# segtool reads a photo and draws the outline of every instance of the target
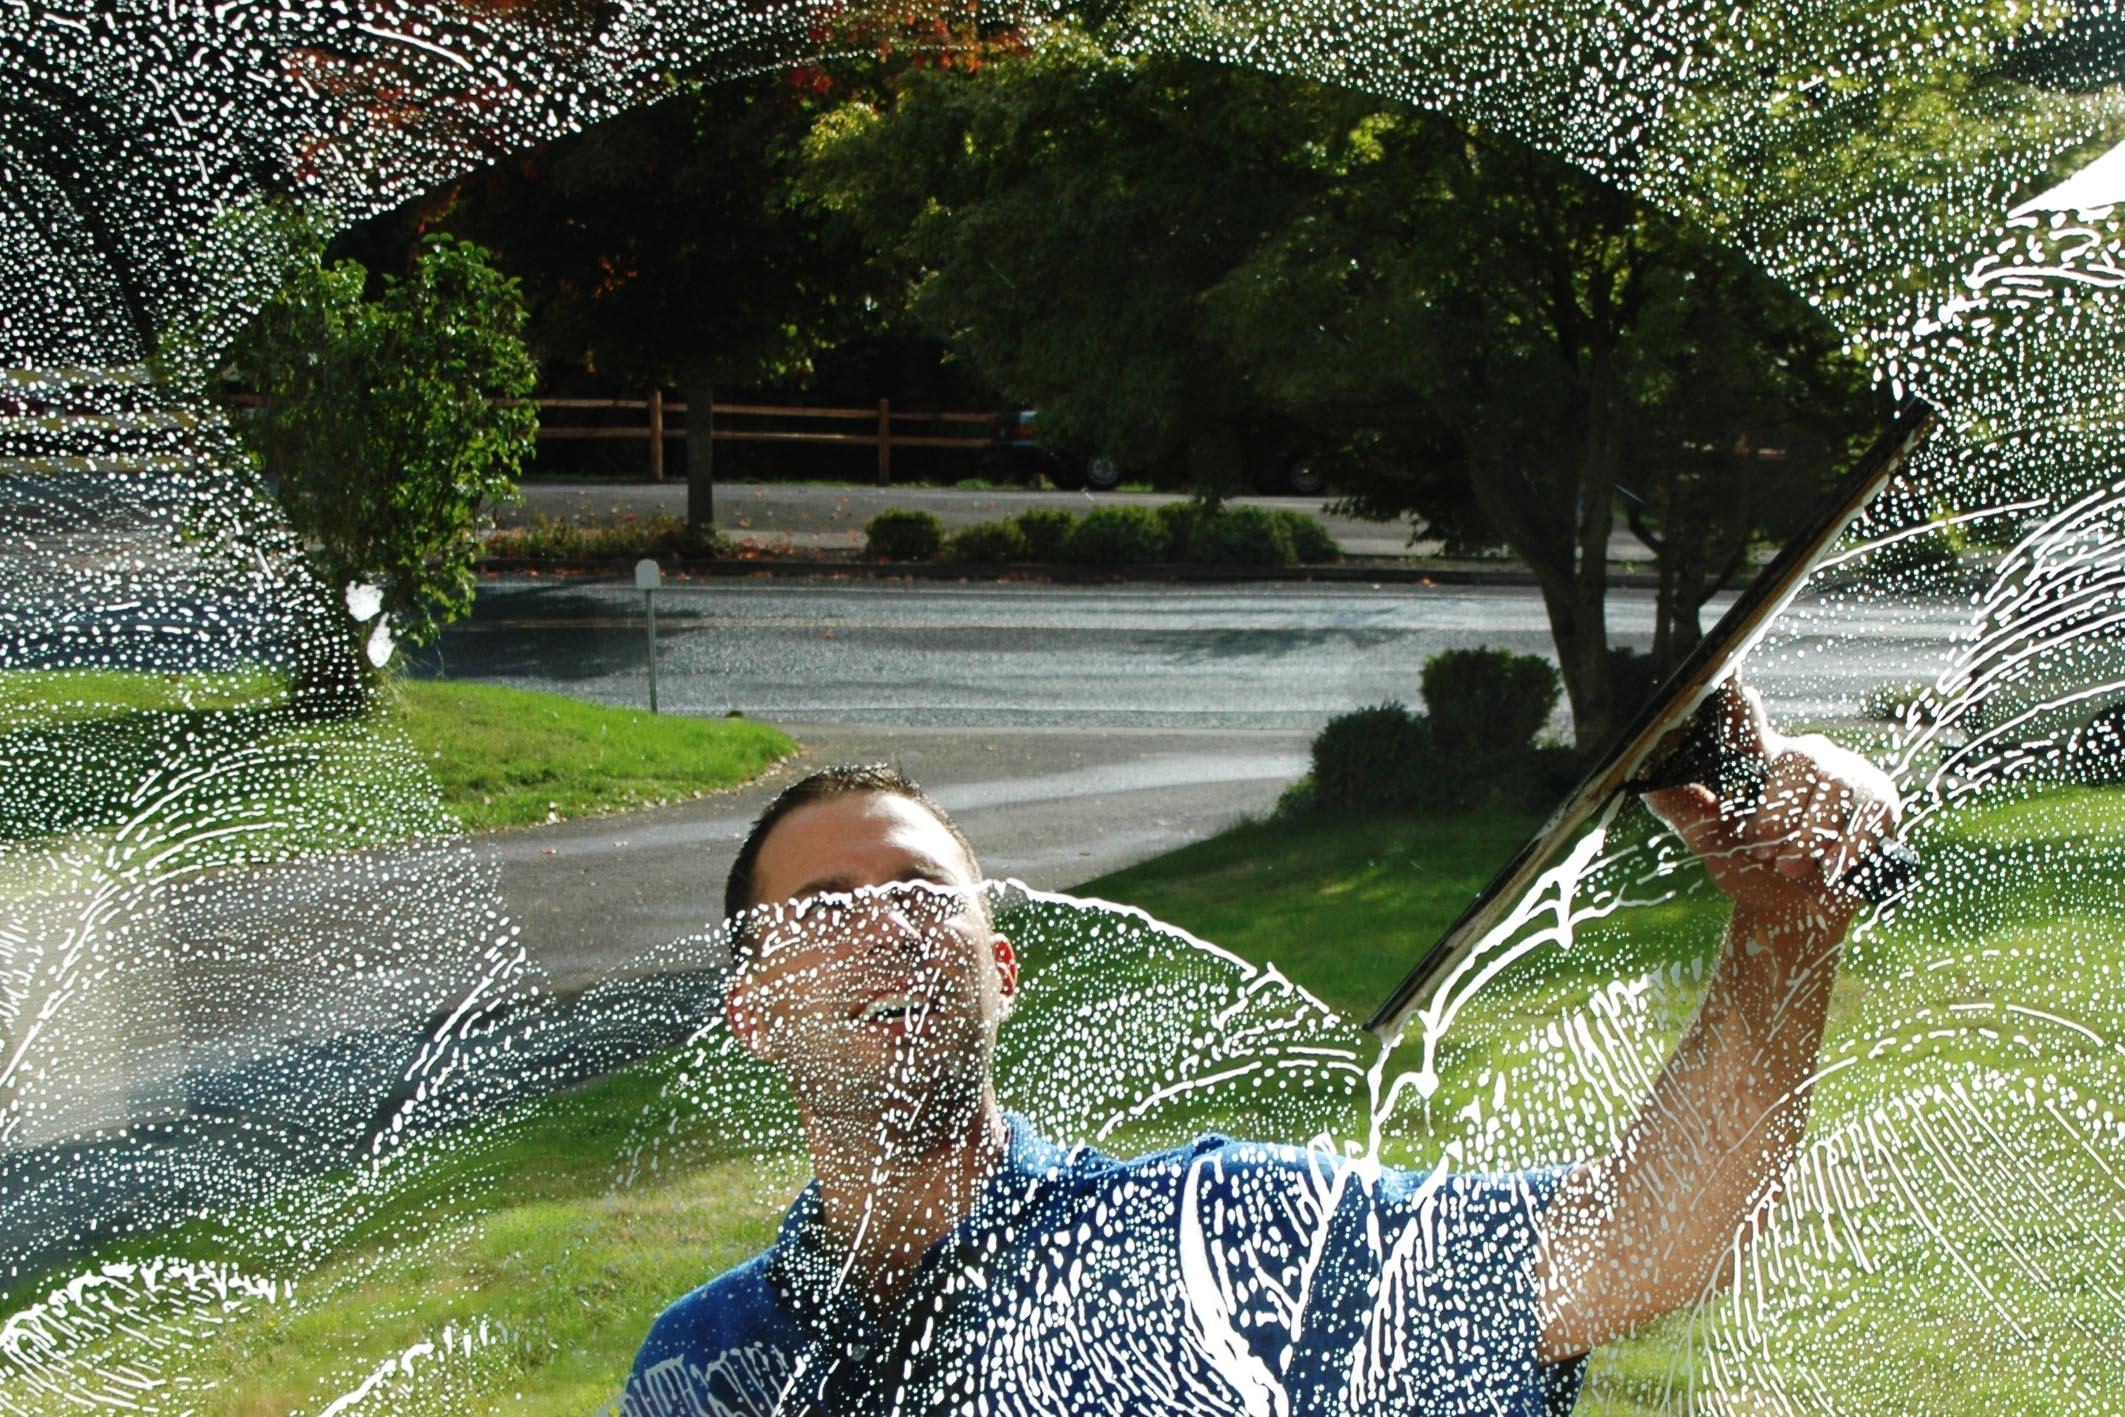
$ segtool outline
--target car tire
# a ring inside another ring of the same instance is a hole
[[[1317,495],[1325,489],[1326,481],[1311,458],[1302,456],[1294,458],[1286,464],[1282,480],[1285,491],[1298,495]]]
[[[1121,468],[1113,457],[1102,454],[1086,459],[1083,466],[1083,483],[1086,488],[1097,490],[1111,490],[1118,486],[1122,480]]]

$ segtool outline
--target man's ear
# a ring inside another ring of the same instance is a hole
[[[1015,1001],[1018,987],[1019,969],[1014,947],[1006,937],[999,933],[992,936],[991,947],[993,961],[997,971],[1001,995],[1006,1006],[1005,1011],[1006,1017]]]
[[[756,1058],[769,1062],[775,1061],[770,1041],[768,1024],[760,1005],[750,969],[740,965],[726,988],[725,999],[726,1022],[733,1036]]]

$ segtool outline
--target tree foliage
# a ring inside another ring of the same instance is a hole
[[[1203,321],[1197,303],[1315,185],[1304,144],[1363,110],[1355,95],[1180,58],[1125,58],[1108,53],[1084,32],[1061,25],[1036,51],[1000,56],[974,74],[936,70],[908,74],[887,98],[860,97],[824,115],[811,136],[805,190],[849,219],[905,272],[908,315],[972,362],[1010,397],[1039,408],[1044,438],[1077,454],[1125,454],[1133,466],[1175,468],[1213,496],[1229,486],[1266,416],[1225,341]]]
[[[598,374],[633,387],[684,386],[696,377],[727,385],[770,382],[802,367],[816,349],[851,332],[865,320],[864,252],[841,225],[790,203],[791,165],[809,118],[788,86],[729,81],[685,84],[664,101],[625,113],[462,181],[424,219],[491,248],[523,284],[540,359],[556,369]]]
[[[377,664],[392,638],[423,645],[471,607],[479,521],[484,507],[515,494],[517,473],[532,447],[538,421],[532,405],[489,402],[529,396],[537,373],[522,339],[525,312],[515,281],[499,273],[481,247],[436,235],[425,241],[409,275],[383,278],[376,299],[364,298],[369,274],[355,261],[324,262],[317,244],[240,340],[235,356],[242,377],[263,399],[241,425],[330,593],[345,597]],[[389,638],[376,636],[380,614]]]
[[[690,524],[700,531],[712,517],[711,443],[699,434],[718,389],[756,388],[804,378],[820,352],[881,335],[898,303],[894,272],[842,217],[796,194],[805,136],[818,114],[837,104],[886,94],[906,70],[974,71],[990,42],[1010,44],[965,22],[920,11],[884,17],[864,9],[823,23],[816,38],[834,58],[738,78],[673,80],[671,95],[464,179],[414,215],[490,246],[524,283],[540,358],[558,377],[589,377],[609,389],[674,388],[684,402]]]

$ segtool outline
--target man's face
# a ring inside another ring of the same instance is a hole
[[[756,901],[762,905],[753,957],[731,989],[729,1010],[733,1027],[755,1053],[782,1066],[801,1105],[816,1118],[890,1124],[894,1133],[952,1127],[984,1096],[1005,1001],[1016,988],[1016,963],[1008,941],[994,931],[977,897],[972,865],[951,832],[924,806],[898,795],[859,791],[797,808],[770,829],[755,863]]]

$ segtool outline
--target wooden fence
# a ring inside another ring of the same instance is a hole
[[[995,419],[994,413],[944,412],[894,412],[888,399],[879,399],[875,408],[842,408],[714,403],[710,410],[710,437],[718,440],[869,445],[877,450],[877,484],[886,485],[891,481],[891,456],[893,447],[981,448],[990,445],[991,438],[895,432],[894,423],[987,425]],[[668,427],[667,415],[687,413],[685,402],[667,401],[659,390],[642,400],[550,398],[533,400],[540,409],[643,410],[647,416],[643,425],[551,427],[541,422],[539,438],[643,439],[649,442],[649,470],[654,481],[665,481],[664,441],[687,436],[687,429]],[[821,431],[749,426],[725,427],[718,421],[726,416],[747,420],[825,421],[844,424],[859,421],[868,425],[865,431]]]

